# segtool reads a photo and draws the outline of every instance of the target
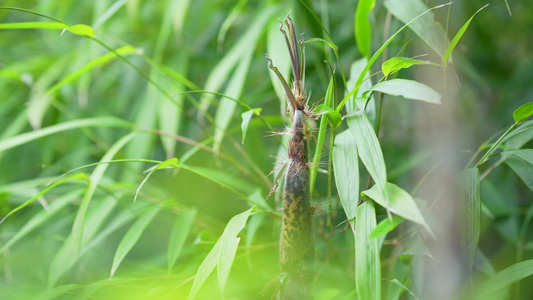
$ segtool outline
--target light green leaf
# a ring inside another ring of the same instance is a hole
[[[67,28],[67,30],[77,35],[87,37],[91,37],[91,38],[95,36],[95,34],[94,30],[91,26],[83,24],[76,24],[78,25],[74,25]]]
[[[353,115],[347,117],[347,121],[349,128],[353,135],[357,146],[358,155],[373,179],[379,187],[384,188],[387,179],[385,162],[383,156],[377,136],[365,113],[360,113],[358,112]]]
[[[77,255],[81,248],[83,228],[85,224],[85,215],[94,194],[109,164],[101,164],[96,167],[90,177],[89,184],[77,212],[72,229],[72,236]],[[133,139],[137,133],[135,131],[123,137],[114,144],[111,147],[100,160],[102,162],[110,161],[123,147],[126,144]]]
[[[70,291],[80,287],[80,285],[76,284],[68,284],[49,289],[41,293],[37,296],[31,299],[36,300],[48,300],[57,299],[61,296]]]
[[[533,115],[533,102],[531,102],[521,106],[513,112],[513,117],[516,123],[519,123],[526,120],[532,115]]]
[[[359,0],[355,16],[354,30],[356,42],[360,52],[369,60],[371,53],[372,31],[371,25],[369,19],[369,15],[374,7],[375,5],[375,0]]]
[[[406,219],[421,225],[427,229],[431,233],[430,227],[429,226],[423,217],[416,203],[409,193],[408,193],[396,185],[387,182],[384,189],[380,190],[376,184],[370,189],[362,192],[362,195],[370,198],[393,213]]]
[[[258,116],[259,116],[262,110],[262,108],[258,108],[250,110],[249,110],[241,114],[242,120],[241,126],[242,132],[242,144],[243,144],[247,133],[248,127],[252,117],[254,114]]]
[[[278,71],[282,74],[284,78],[289,78],[291,70],[290,57],[289,51],[288,51],[283,38],[280,38],[279,24],[279,20],[272,20],[268,23],[267,42],[267,56],[276,64]],[[279,111],[281,116],[285,116],[287,109],[287,96],[283,85],[277,76],[275,72],[268,72],[271,84],[274,88],[277,97],[279,101]],[[265,66],[267,66],[267,61],[265,61]]]
[[[329,123],[330,123],[331,127],[335,128],[339,126],[342,122],[342,118],[341,114],[334,109],[324,104],[320,104],[315,108],[314,113],[321,115],[325,115],[326,116]]]
[[[440,24],[434,21],[434,14],[428,11],[427,6],[420,0],[386,0],[384,4],[388,11],[395,17],[405,23],[409,22],[417,17],[417,20],[409,24],[409,27],[436,53],[440,56],[443,56],[446,39],[445,31]],[[423,12],[428,12],[424,15],[420,16]]]
[[[68,25],[62,23],[56,22],[19,22],[17,23],[0,23],[0,29],[47,29],[62,30],[68,27]]]
[[[233,217],[227,225],[222,235],[218,240],[213,248],[201,264],[196,274],[188,299],[193,299],[214,269],[218,266],[218,277],[221,294],[223,292],[235,254],[237,248],[240,240],[237,236],[244,227],[253,208],[253,207],[248,210]]]
[[[480,233],[480,214],[481,210],[480,187],[480,183],[479,170],[476,168],[470,168],[463,171],[458,174],[458,181],[462,210],[463,230],[465,231],[466,245],[468,249],[469,256],[468,257],[469,268],[471,268],[479,239]]]
[[[468,27],[474,16],[489,5],[490,4],[487,4],[481,8],[477,11],[472,16],[461,28],[455,36],[450,43],[448,47],[442,56],[441,60],[443,65],[447,64],[450,58],[452,52],[463,35]]]
[[[504,1],[506,5],[506,7],[510,16],[512,17],[512,13],[511,12],[510,7],[507,0],[504,0]]]
[[[522,149],[520,150],[514,150],[502,152],[505,153],[514,154],[507,158],[505,162],[522,180],[533,192],[533,149]]]
[[[120,264],[129,252],[137,242],[144,231],[147,227],[161,210],[163,208],[160,206],[155,206],[149,210],[144,214],[131,226],[122,239],[119,244],[115,253],[110,274],[110,278],[112,278]]]
[[[416,300],[420,299],[419,298],[415,296],[415,294],[408,289],[410,288],[408,288],[398,280],[397,279],[393,279],[389,281],[395,285],[406,291]]]
[[[368,238],[372,239],[378,238],[386,234],[393,230],[400,224],[404,221],[404,218],[400,217],[396,215],[392,215],[392,221],[388,218],[383,219],[372,232]]]
[[[380,261],[378,239],[370,239],[370,234],[376,227],[376,221],[374,205],[373,201],[366,201],[357,208],[357,216],[355,220],[355,282],[358,299],[381,299],[381,271]]]
[[[76,128],[93,127],[130,127],[131,125],[126,121],[113,117],[97,117],[95,118],[81,119],[65,122],[37,130],[25,133],[0,141],[0,152],[41,138],[53,134]]]
[[[170,238],[168,252],[168,267],[169,273],[174,265],[182,249],[186,239],[191,229],[194,220],[196,216],[196,209],[190,209],[182,212],[176,216],[173,226]]]
[[[423,84],[413,80],[399,79],[394,79],[386,81],[376,84],[369,90],[377,91],[395,96],[401,96],[408,99],[418,100],[437,104],[441,104],[441,95],[437,92],[431,88]]]
[[[533,275],[533,260],[526,260],[515,264],[499,272],[487,280],[481,287],[479,295],[479,299],[487,299],[486,297],[491,294],[496,292],[503,288],[504,288],[529,276]]]
[[[136,200],[141,189],[144,185],[150,176],[157,170],[164,169],[168,167],[172,167],[179,168],[179,163],[177,158],[173,158],[163,162],[151,169],[151,170],[140,184],[137,189],[134,198],[134,202],[136,202]]]
[[[414,65],[417,65],[432,64],[431,62],[414,59],[405,57],[392,57],[392,58],[386,61],[382,64],[382,71],[385,76],[389,76],[391,74],[399,71],[399,70],[408,68]]]
[[[357,209],[359,190],[359,175],[358,156],[356,143],[352,133],[348,130],[346,130],[336,136],[333,151],[333,167],[335,174],[334,178],[341,202],[348,220],[353,229]]]
[[[50,185],[46,187],[36,195],[22,204],[18,206],[12,210],[0,220],[0,224],[4,222],[8,217],[27,206],[32,203],[40,197],[47,193],[48,191],[57,186],[69,181],[74,180],[88,180],[88,176],[84,173],[79,173],[64,178],[55,182]]]

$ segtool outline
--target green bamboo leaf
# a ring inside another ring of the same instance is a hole
[[[480,214],[481,210],[480,189],[480,183],[479,170],[476,168],[470,168],[463,171],[458,174],[458,181],[462,211],[463,229],[465,232],[466,244],[468,252],[468,258],[469,268],[471,268],[478,243],[480,234]]]
[[[358,4],[355,16],[354,30],[356,42],[360,52],[369,60],[371,53],[372,31],[371,25],[369,20],[369,16],[375,5],[375,0],[360,0]]]
[[[481,8],[473,14],[471,18],[464,24],[455,36],[450,43],[448,47],[442,56],[442,57],[441,61],[443,65],[447,64],[450,58],[452,52],[465,32],[475,15],[488,6],[490,4],[487,4]]]
[[[504,0],[504,1],[506,5],[506,7],[510,16],[512,17],[512,13],[511,12],[510,7],[507,0]]]
[[[67,30],[77,35],[91,38],[95,36],[95,34],[94,30],[91,26],[83,24],[77,24],[67,28]]]
[[[22,204],[18,206],[9,212],[5,217],[0,220],[0,224],[4,222],[8,217],[27,206],[32,203],[40,197],[47,193],[47,192],[55,187],[72,180],[88,180],[87,174],[83,173],[79,173],[64,178],[61,180],[59,180],[48,186],[41,191],[36,195]]]
[[[327,120],[330,124],[332,128],[337,128],[342,122],[342,118],[341,114],[334,109],[324,104],[320,104],[315,108],[314,113],[318,114],[319,115],[323,115],[327,117]]]
[[[479,299],[487,299],[487,295],[488,296],[504,288],[529,276],[533,275],[533,260],[524,260],[526,261],[519,262],[499,272],[490,278],[483,284],[479,290]]]
[[[533,115],[533,102],[531,102],[521,106],[513,112],[513,117],[515,121],[515,123],[519,123],[526,120],[532,115]]]
[[[384,93],[395,96],[401,96],[408,99],[418,100],[436,104],[441,104],[441,95],[437,92],[431,88],[423,84],[413,80],[399,79],[394,79],[386,81],[376,84],[370,90],[374,91],[378,91]]]
[[[93,127],[130,127],[131,125],[126,121],[113,117],[95,117],[97,118],[80,119],[61,123],[37,130],[25,133],[0,141],[0,152],[41,138],[53,134],[76,128]]]
[[[89,184],[82,200],[74,221],[72,232],[76,253],[81,249],[83,228],[85,224],[85,215],[94,194],[109,164],[101,164],[96,167],[90,177]],[[114,144],[111,147],[100,160],[102,162],[110,161],[123,147],[126,144],[133,139],[138,132],[131,132],[131,133],[123,137]]]
[[[0,23],[0,29],[45,29],[62,30],[67,28],[69,26],[65,24],[57,22],[19,22],[17,23]]]
[[[429,8],[420,0],[386,0],[384,4],[388,11],[395,17],[405,23],[411,22],[409,26],[431,49],[440,56],[443,56],[445,51],[444,47],[446,40],[445,32],[441,25],[434,21],[434,14],[431,12],[427,13]],[[410,21],[418,17],[416,21],[412,22]],[[427,12],[422,16],[420,16],[423,12]]]
[[[384,189],[380,189],[376,184],[368,190],[362,192],[362,195],[370,198],[393,213],[406,219],[421,225],[428,230],[428,232],[432,233],[429,226],[420,211],[415,201],[411,196],[411,195],[396,185],[388,182],[384,185]]]
[[[350,130],[354,136],[357,147],[358,155],[373,179],[379,187],[384,188],[387,179],[386,174],[386,167],[379,141],[373,128],[365,113],[360,113],[358,112],[353,115],[347,117],[347,122]]]
[[[193,299],[196,295],[214,269],[218,266],[218,277],[220,289],[222,294],[232,264],[234,259],[235,253],[240,240],[237,236],[244,227],[253,208],[253,207],[248,210],[233,217],[227,225],[221,237],[217,241],[215,245],[201,264],[196,274],[188,299]]]
[[[333,167],[335,174],[334,178],[341,202],[348,220],[353,229],[357,209],[359,190],[359,172],[357,146],[353,134],[348,130],[346,130],[336,136],[333,151]]]
[[[289,78],[291,72],[290,55],[285,44],[284,39],[280,38],[279,24],[279,20],[272,20],[268,23],[267,42],[267,53],[269,58],[276,63],[278,70],[284,78]],[[287,106],[287,96],[283,85],[275,73],[276,72],[268,72],[270,80],[280,104],[279,109],[281,115],[283,116],[286,114]],[[265,60],[265,66],[268,64]]]
[[[327,45],[333,50],[336,51],[338,50],[338,46],[331,42],[325,40],[321,38],[311,38],[311,39],[304,41],[304,45],[305,43],[320,42],[325,43]]]
[[[387,234],[388,233],[393,230],[400,224],[404,221],[404,218],[400,217],[396,215],[392,215],[392,221],[388,218],[383,219],[371,233],[369,237],[371,239],[379,238],[380,237]]]
[[[175,264],[178,257],[182,249],[186,239],[190,231],[194,220],[196,216],[197,210],[195,209],[189,209],[182,212],[176,216],[172,229],[169,243],[168,254],[168,271],[170,272]]]
[[[177,158],[173,158],[168,160],[167,160],[157,165],[153,168],[150,171],[140,184],[137,189],[134,198],[134,202],[136,202],[136,200],[141,189],[144,185],[150,176],[157,170],[164,169],[168,167],[172,167],[179,168],[179,163]]]
[[[122,239],[119,244],[115,253],[110,274],[110,278],[112,278],[120,264],[133,247],[137,242],[144,231],[156,216],[160,212],[162,208],[161,206],[155,206],[139,217],[137,221],[131,226]]]
[[[382,71],[385,76],[389,76],[389,75],[399,71],[399,70],[408,68],[414,65],[434,64],[432,62],[419,60],[405,57],[393,57],[383,63],[382,66]]]
[[[24,237],[30,232],[38,227],[44,223],[55,215],[69,204],[81,194],[81,190],[76,190],[61,196],[50,203],[48,211],[44,209],[36,214],[21,228],[0,248],[0,252],[3,252]]]
[[[254,108],[256,109],[249,110],[241,114],[242,120],[241,126],[242,132],[242,144],[243,144],[247,133],[248,127],[252,117],[254,114],[258,116],[259,116],[262,110],[262,108]]]
[[[533,149],[523,149],[517,150],[506,151],[502,153],[509,154],[513,155],[509,157],[504,161],[522,180],[526,185],[528,187],[533,191]]]
[[[381,299],[381,271],[378,240],[369,238],[371,233],[376,227],[376,221],[374,205],[373,201],[366,201],[357,208],[357,216],[355,220],[355,270],[355,282],[358,299]]]

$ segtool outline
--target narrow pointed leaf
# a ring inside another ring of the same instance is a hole
[[[164,169],[168,167],[174,167],[178,168],[179,167],[179,163],[177,158],[172,158],[161,163],[151,170],[140,184],[137,189],[134,198],[134,202],[136,202],[136,200],[141,189],[144,185],[150,176],[157,170]]]
[[[336,135],[333,153],[333,168],[336,176],[334,176],[336,185],[343,208],[349,222],[353,229],[357,208],[359,192],[359,177],[358,156],[356,143],[352,133],[348,130]]]
[[[341,123],[342,122],[342,118],[341,114],[334,109],[324,104],[320,104],[315,108],[314,112],[318,114],[326,116],[327,120],[333,128],[334,128],[338,127]]]
[[[480,181],[479,170],[476,168],[470,168],[459,173],[458,180],[460,196],[460,202],[462,207],[461,212],[462,210],[463,229],[465,232],[466,244],[469,255],[468,257],[469,267],[471,269],[480,234],[480,214],[481,210],[480,187]]]
[[[90,26],[83,24],[76,24],[78,25],[74,25],[67,28],[67,30],[77,35],[87,37],[94,37],[95,35],[94,29]]]
[[[399,79],[394,79],[386,81],[376,84],[369,90],[377,91],[391,95],[396,96],[401,96],[408,99],[417,100],[423,101],[436,104],[441,104],[441,95],[437,92],[431,88],[423,84],[413,80]]]
[[[487,4],[481,8],[473,14],[471,18],[464,24],[452,40],[442,56],[441,60],[443,65],[447,64],[453,50],[456,46],[468,27],[474,16],[489,5],[490,4]]]
[[[533,115],[533,101],[529,103],[525,104],[520,107],[513,112],[513,117],[516,123],[519,123],[526,120],[532,115]]]
[[[396,215],[392,214],[392,221],[388,218],[383,219],[372,232],[369,237],[369,238],[373,239],[378,238],[386,234],[395,229],[398,225],[402,223],[405,219]]]
[[[378,240],[370,238],[370,234],[376,227],[376,219],[374,205],[373,201],[366,201],[357,208],[357,216],[355,222],[355,274],[355,280],[358,299],[381,299],[381,271]]]
[[[243,144],[247,133],[248,127],[252,117],[254,114],[258,116],[259,116],[261,111],[262,111],[262,108],[257,108],[255,109],[249,110],[241,114],[242,120],[241,126],[242,132],[242,144]]]
[[[369,16],[371,12],[375,5],[375,0],[359,0],[356,12],[355,17],[354,29],[356,42],[360,52],[368,59],[370,58],[371,52],[372,32],[372,28],[369,20]]]
[[[227,225],[221,237],[217,241],[215,245],[201,264],[196,274],[188,299],[193,299],[196,295],[214,269],[218,266],[219,270],[218,273],[219,285],[222,293],[223,292],[231,266],[232,265],[236,250],[240,240],[237,236],[244,227],[253,208],[253,207],[248,210],[233,217]]]
[[[117,269],[123,260],[137,242],[144,231],[156,216],[161,210],[161,206],[155,206],[148,211],[144,214],[131,226],[122,239],[119,244],[115,253],[110,274],[110,279],[114,275]]]
[[[382,71],[385,76],[389,76],[389,75],[399,71],[399,70],[408,68],[414,65],[417,65],[432,64],[431,62],[414,59],[405,57],[394,57],[382,63]]]
[[[190,231],[194,220],[196,215],[196,210],[194,209],[184,211],[177,215],[175,220],[173,226],[170,238],[168,252],[168,268],[170,272],[179,256],[184,244],[187,237]]]
[[[487,299],[486,297],[491,294],[512,284],[532,275],[533,275],[533,260],[526,260],[515,264],[501,271],[494,275],[490,278],[483,284],[479,294],[479,299]]]

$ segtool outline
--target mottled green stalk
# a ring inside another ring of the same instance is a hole
[[[298,47],[302,47],[302,40],[298,43],[296,37],[293,22],[287,14],[285,21],[289,32],[289,37],[280,25],[280,29],[286,41],[290,55],[294,81],[292,90],[284,78],[270,60],[269,67],[276,73],[283,85],[288,97],[288,102],[291,114],[292,126],[290,130],[291,137],[288,144],[288,166],[285,176],[285,182],[283,196],[283,206],[282,229],[280,245],[280,258],[281,270],[286,276],[277,298],[281,299],[307,299],[311,298],[310,282],[312,278],[314,258],[314,242],[312,224],[312,215],[310,203],[310,181],[308,165],[307,138],[306,122],[307,118],[307,108],[304,88],[304,57],[303,52],[301,61],[298,55]]]

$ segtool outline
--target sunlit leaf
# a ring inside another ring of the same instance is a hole
[[[360,0],[358,4],[356,12],[355,17],[354,29],[356,42],[360,52],[369,60],[371,53],[372,29],[371,24],[369,20],[369,15],[374,7],[375,5],[375,0]]]
[[[533,101],[529,103],[525,104],[520,107],[513,112],[513,117],[516,123],[519,123],[526,120],[532,115],[533,115]]]
[[[396,215],[392,215],[392,221],[388,218],[383,219],[372,232],[368,238],[372,239],[378,238],[386,234],[393,230],[400,224],[405,220],[403,218]]]
[[[443,65],[448,63],[450,57],[453,50],[465,32],[475,15],[489,5],[490,4],[487,4],[481,8],[477,11],[472,16],[461,28],[452,40],[442,56],[441,62],[442,60]]]
[[[416,203],[409,193],[408,193],[396,185],[387,182],[384,189],[380,190],[376,184],[370,189],[362,192],[362,195],[371,198],[377,203],[391,211],[393,213],[406,219],[421,225],[425,227],[430,232],[431,232],[430,228],[421,213]]]
[[[366,201],[357,208],[357,216],[355,220],[355,270],[355,281],[358,299],[381,299],[381,270],[378,240],[369,238],[371,233],[376,227],[376,221],[374,205],[373,201]]]
[[[418,65],[431,64],[431,62],[419,60],[411,58],[403,57],[393,57],[383,63],[382,66],[382,71],[385,76],[388,76],[393,73],[397,72],[402,69],[408,68],[414,65]]]
[[[74,25],[67,28],[67,30],[77,35],[87,37],[94,37],[95,33],[93,28],[90,26],[83,24],[76,24],[78,25]]]
[[[337,135],[335,139],[335,145],[333,151],[333,167],[335,174],[334,178],[343,208],[348,220],[353,228],[357,208],[359,191],[359,183],[358,156],[356,142],[350,130],[345,130],[345,131]]]
[[[249,110],[241,114],[242,120],[241,126],[242,132],[242,142],[243,144],[247,133],[248,127],[252,117],[254,114],[258,116],[259,116],[262,110],[262,108],[257,108],[255,109]]]
[[[134,202],[136,202],[136,200],[141,189],[144,185],[150,176],[157,170],[164,169],[168,167],[172,167],[179,168],[179,163],[177,158],[172,158],[161,163],[151,170],[143,180],[138,187],[135,194],[134,198]]]
[[[480,187],[480,183],[479,170],[476,168],[469,168],[469,169],[462,171],[458,174],[458,183],[459,187],[461,211],[462,211],[463,229],[465,231],[466,243],[469,255],[468,257],[469,267],[471,269],[474,256],[480,236],[480,214],[481,210]]]
[[[391,95],[396,96],[401,96],[408,99],[418,100],[436,104],[441,104],[441,95],[437,92],[431,88],[423,84],[413,80],[399,79],[394,79],[386,81],[376,84],[369,90],[377,91]]]
[[[120,242],[115,253],[110,274],[110,279],[114,275],[117,269],[123,260],[137,242],[144,231],[152,221],[162,208],[161,206],[154,206],[148,211],[137,219],[136,221],[129,229],[123,237]]]
[[[169,243],[168,252],[168,266],[169,272],[173,267],[180,254],[186,239],[189,233],[196,215],[196,209],[189,209],[191,210],[186,210],[178,214],[176,217],[173,225]]]
[[[0,29],[47,29],[62,30],[68,27],[68,25],[62,23],[56,22],[19,22],[17,23],[0,23]]]
[[[233,217],[227,225],[222,235],[218,240],[213,248],[209,253],[200,266],[196,274],[188,299],[193,299],[196,295],[214,269],[218,266],[218,278],[221,292],[223,292],[231,266],[233,262],[236,250],[240,240],[237,236],[244,227],[253,208],[253,207],[246,211]]]

